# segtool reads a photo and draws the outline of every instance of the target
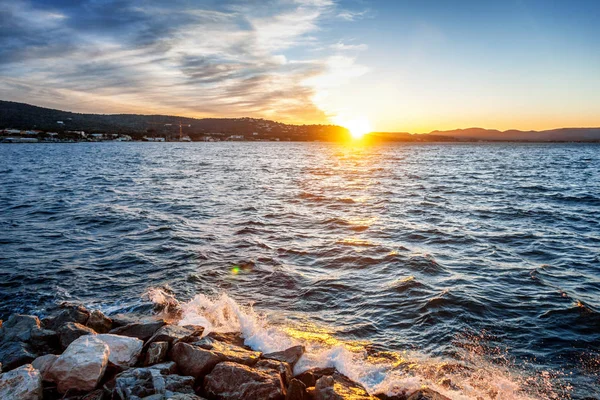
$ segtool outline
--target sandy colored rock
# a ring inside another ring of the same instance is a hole
[[[135,365],[142,350],[143,346],[143,342],[139,339],[136,338],[111,334],[99,334],[95,336],[108,345],[110,352],[109,357],[109,361],[117,365],[124,366],[131,366]]]
[[[147,350],[145,359],[144,364],[146,366],[152,365],[163,362],[166,358],[168,353],[169,346],[169,342],[154,342],[149,345]]]
[[[96,333],[94,330],[79,323],[72,322],[68,322],[57,331],[62,349],[66,349],[70,344],[78,338],[85,335],[95,335]]]
[[[57,383],[57,388],[60,393],[64,393],[69,390],[80,391],[84,392],[94,390],[104,373],[108,364],[110,351],[108,345],[99,339],[94,335],[87,335],[79,338],[72,342],[62,355],[53,363],[49,373],[53,381]]]
[[[52,381],[51,374],[50,376],[49,372],[52,366],[59,356],[52,354],[47,354],[37,358],[31,363],[33,367],[39,371],[44,381]]]
[[[424,388],[426,389],[421,389],[413,393],[408,396],[407,400],[450,400],[449,398],[429,388]]]
[[[178,369],[183,375],[192,376],[196,378],[201,378],[210,372],[218,363],[222,361],[222,357],[217,353],[201,348],[184,343],[178,343],[173,346],[170,357],[177,365]]]
[[[294,346],[287,349],[283,351],[265,354],[262,356],[265,358],[272,359],[280,361],[289,363],[293,368],[297,361],[301,358],[305,351],[304,346],[298,345],[299,346]]]
[[[91,311],[91,313],[86,325],[98,333],[108,333],[112,328],[112,320],[106,316],[98,310]]]
[[[223,362],[216,365],[211,373],[204,378],[204,389],[208,396],[221,400],[252,400],[256,399],[273,400],[283,400],[285,397],[285,388],[278,372],[270,369],[254,369],[247,366],[232,362]]]
[[[18,368],[0,375],[0,399],[7,400],[38,400],[42,399],[43,392],[41,375],[31,364],[27,364]]]
[[[377,398],[369,395],[365,388],[361,385],[336,372],[334,375],[325,375],[318,379],[315,386],[314,397],[315,400],[377,400]]]

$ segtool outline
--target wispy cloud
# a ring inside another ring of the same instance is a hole
[[[320,82],[331,76],[333,57],[327,54],[320,58],[306,58],[307,50],[323,46],[318,37],[323,22],[337,15],[337,5],[331,0],[204,1],[192,2],[173,0],[167,2],[134,0],[58,2],[53,6],[46,1],[0,1],[4,22],[0,30],[0,90],[8,99],[79,111],[172,113],[199,116],[257,116],[296,122],[325,122],[328,113],[314,101],[323,86]],[[363,45],[349,45],[339,42],[335,51],[363,49]],[[346,58],[346,64],[339,73],[345,75],[356,66],[353,58]]]

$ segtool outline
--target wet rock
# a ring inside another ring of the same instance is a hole
[[[222,357],[217,353],[201,348],[184,343],[178,343],[173,346],[170,357],[177,365],[180,372],[185,375],[199,378],[209,373],[218,363],[222,361]]]
[[[165,360],[168,353],[169,346],[169,342],[152,342],[148,347],[145,358],[144,365],[147,366],[163,362]]]
[[[285,388],[278,372],[270,369],[253,369],[247,366],[231,362],[223,362],[216,365],[212,372],[204,378],[204,389],[208,396],[221,400],[246,399],[285,399]]]
[[[43,392],[41,375],[30,363],[13,370],[0,375],[0,399],[38,400],[42,398]]]
[[[8,341],[6,342],[0,342],[0,363],[2,363],[4,371],[8,371],[29,363],[36,358],[36,354],[29,344],[18,341]]]
[[[288,363],[293,367],[303,354],[304,354],[305,350],[304,346],[298,345],[299,346],[294,346],[283,351],[265,354],[262,356],[265,358],[272,359]]]
[[[269,369],[277,371],[280,375],[285,386],[288,385],[292,377],[292,371],[291,367],[289,363],[276,360],[264,359],[265,360],[260,360],[255,364],[255,368],[263,370],[265,369]]]
[[[47,354],[37,358],[31,363],[33,367],[39,371],[43,380],[46,381],[53,381],[49,373],[52,366],[59,356],[52,354]]]
[[[143,342],[136,338],[111,334],[98,334],[96,337],[108,345],[110,352],[109,357],[109,361],[117,365],[124,366],[131,366],[135,365],[142,350]]]
[[[112,328],[113,323],[111,319],[107,317],[101,312],[99,310],[95,310],[91,312],[91,313],[86,325],[98,333],[108,333]]]
[[[231,344],[215,341],[209,344],[204,344],[200,347],[210,350],[220,355],[224,361],[230,361],[252,366],[259,360],[261,353]]]
[[[110,351],[108,345],[95,336],[87,335],[79,338],[72,342],[62,355],[61,354],[51,367],[49,372],[51,379],[57,383],[57,388],[60,393],[64,393],[69,390],[80,391],[90,391],[94,389],[104,374],[109,360],[109,355]]]
[[[151,369],[156,370],[160,372],[161,374],[165,375],[176,374],[177,372],[177,366],[175,362],[172,361],[153,365],[147,368]]]
[[[314,397],[315,400],[377,400],[377,398],[370,396],[363,386],[336,372],[332,375],[325,375],[318,379],[315,386]]]
[[[68,322],[57,331],[59,337],[61,348],[65,349],[74,341],[78,338],[85,335],[95,335],[96,333],[94,330],[81,324],[73,322]]]
[[[55,353],[61,350],[60,346],[59,337],[57,332],[51,330],[45,329],[38,329],[36,330],[32,330],[31,335],[29,342],[33,349],[39,354]]]
[[[299,380],[304,383],[308,387],[313,387],[316,385],[316,381],[323,376],[333,375],[336,371],[336,369],[331,367],[329,368],[313,368],[298,374],[295,378]]]
[[[119,335],[133,337],[137,338],[141,340],[146,341],[152,337],[161,327],[165,325],[165,321],[159,320],[158,321],[142,322],[137,322],[122,326],[111,330],[109,333]]]
[[[213,341],[217,341],[222,343],[226,343],[240,347],[248,347],[244,345],[244,340],[241,335],[241,333],[235,332],[220,333],[216,332],[210,332],[206,337],[213,340]]]
[[[300,381],[296,379],[291,379],[291,380],[288,386],[286,395],[285,400],[304,400],[308,399],[306,391],[306,385]]]
[[[124,400],[143,398],[150,396],[161,395],[165,398],[170,398],[174,393],[185,394],[194,394],[193,386],[194,378],[189,376],[171,375],[163,375],[157,369],[147,368],[138,368],[125,371],[117,376],[114,392]]]
[[[199,338],[202,334],[204,329],[201,327],[185,327],[174,325],[166,325],[159,328],[156,332],[148,341],[148,343],[157,342],[166,342],[171,343],[175,342],[180,341],[188,342],[196,338]]]
[[[35,316],[16,314],[12,314],[7,321],[3,323],[2,327],[0,327],[0,341],[4,342],[7,341],[13,341],[30,342],[32,331],[40,329],[40,320]]]
[[[80,305],[65,302],[59,306],[60,312],[53,318],[45,320],[45,326],[51,330],[58,331],[61,327],[67,323],[71,322],[80,324],[85,326],[90,316],[90,312],[84,307]]]
[[[449,398],[435,391],[428,388],[424,388],[426,389],[421,389],[413,393],[408,396],[407,400],[450,400]]]

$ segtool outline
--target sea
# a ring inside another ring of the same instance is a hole
[[[42,315],[62,301],[78,302],[111,314],[127,312],[152,313],[160,302],[176,302],[182,310],[182,322],[203,325],[209,331],[241,330],[248,345],[262,352],[280,350],[292,344],[305,344],[306,352],[295,371],[332,365],[374,393],[396,394],[403,388],[430,387],[453,399],[600,399],[600,144],[448,143],[363,145],[359,144],[234,142],[212,143],[104,143],[18,144],[0,144],[0,319],[19,312]]]

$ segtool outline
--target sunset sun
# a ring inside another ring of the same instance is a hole
[[[342,125],[348,129],[353,139],[360,139],[366,134],[372,131],[371,125],[369,121],[366,117],[359,117],[354,119],[348,120],[343,122]]]

